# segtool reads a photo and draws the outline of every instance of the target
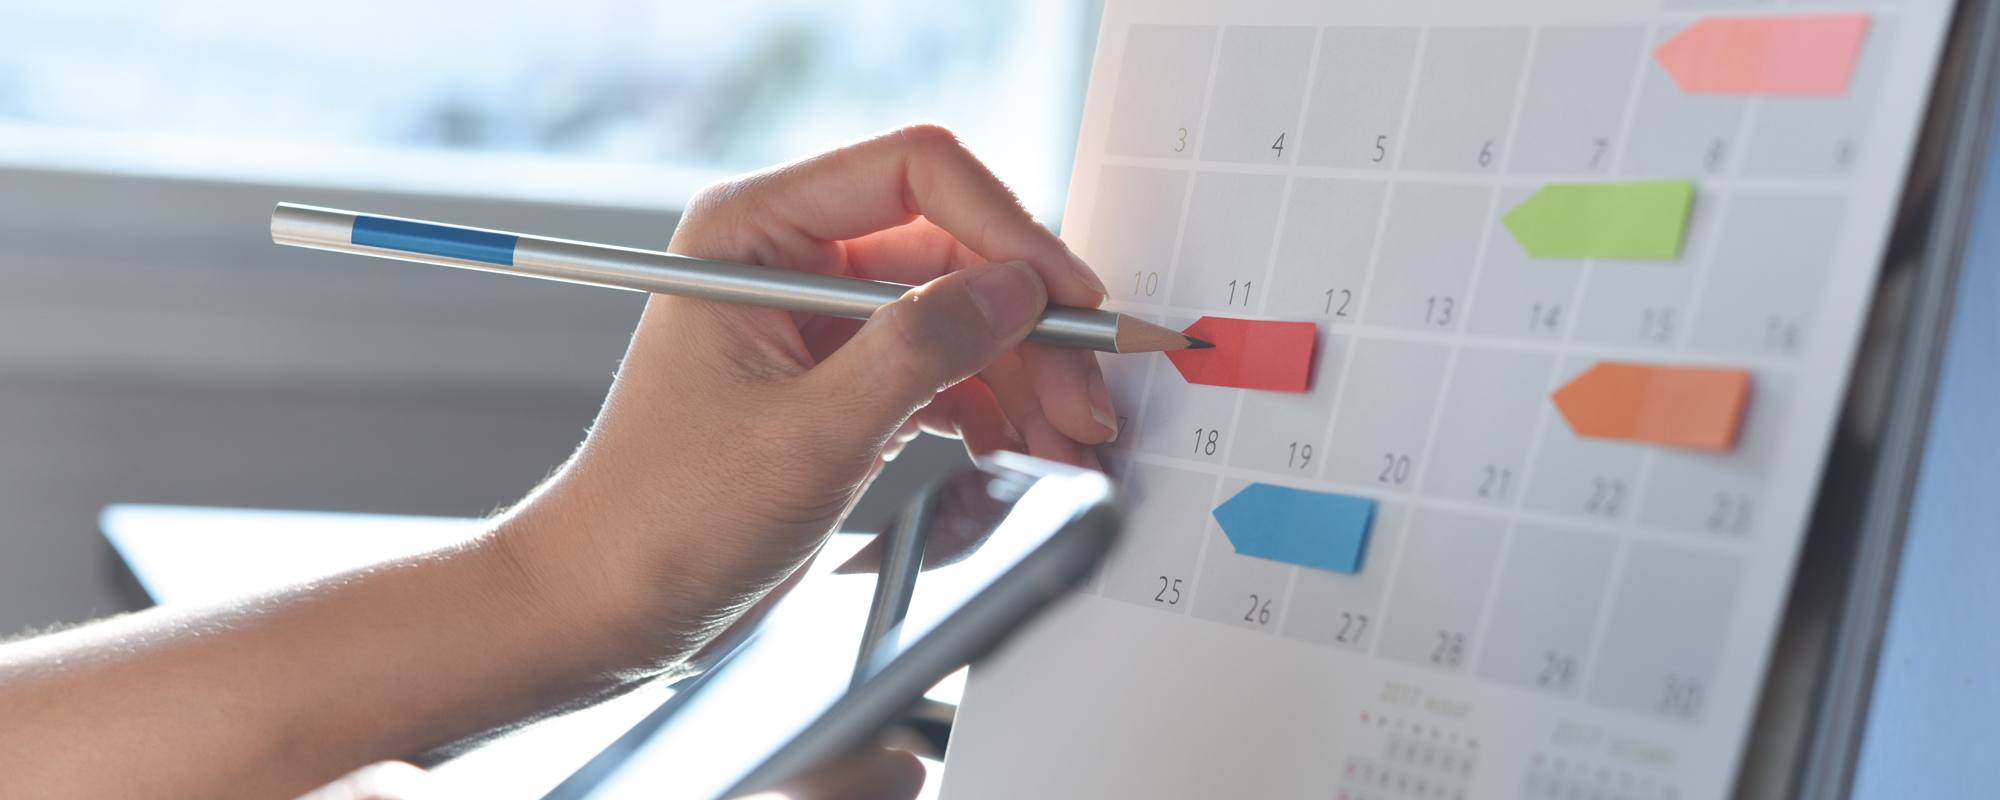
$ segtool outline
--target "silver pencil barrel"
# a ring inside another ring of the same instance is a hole
[[[899,299],[911,286],[694,258],[657,252],[283,203],[274,208],[271,229],[274,243],[685,297],[845,318],[866,319],[882,306]],[[1118,314],[1109,311],[1050,306],[1027,339],[1059,346],[1117,352]]]

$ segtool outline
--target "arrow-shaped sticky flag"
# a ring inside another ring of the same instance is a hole
[[[1600,362],[1554,393],[1552,399],[1574,432],[1579,436],[1640,442],[1726,453],[1734,447],[1751,389],[1751,376],[1746,370],[1660,366],[1625,363]]]
[[[1203,317],[1182,332],[1213,344],[1212,348],[1167,351],[1167,355],[1186,381],[1195,384],[1293,392],[1309,391],[1315,346],[1315,324],[1308,322],[1277,322],[1215,317]]]
[[[1684,93],[1699,94],[1836,97],[1846,94],[1870,20],[1866,13],[1831,14],[1747,17],[1712,17],[1702,19],[1659,46],[1653,55]]]
[[[1342,573],[1356,573],[1361,567],[1374,517],[1375,501],[1366,498],[1282,487],[1259,483],[1248,486],[1211,512],[1238,554]]]
[[[1548,184],[1506,214],[1503,223],[1531,257],[1552,258],[1673,259],[1679,256],[1695,192],[1692,182],[1683,180],[1645,182]]]

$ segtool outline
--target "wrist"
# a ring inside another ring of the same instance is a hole
[[[595,490],[570,466],[498,520],[483,547],[492,551],[495,579],[529,603],[541,629],[539,639],[566,650],[581,670],[602,674],[650,675],[671,667],[701,647],[711,635],[713,613],[690,588],[698,575],[688,554],[678,554],[672,534],[646,530],[644,521]]]

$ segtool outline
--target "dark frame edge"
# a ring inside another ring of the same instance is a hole
[[[1850,789],[1909,511],[1922,461],[1933,393],[1947,339],[1959,269],[1974,221],[2000,78],[2000,11],[1989,0],[1962,0],[1956,10],[1871,306],[1865,338],[1853,369],[1835,439],[1769,664],[1732,796],[1741,800],[1769,798],[1845,799]]]

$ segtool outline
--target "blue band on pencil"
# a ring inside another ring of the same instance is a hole
[[[368,216],[355,216],[350,239],[351,244],[512,266],[518,237],[513,235]]]

